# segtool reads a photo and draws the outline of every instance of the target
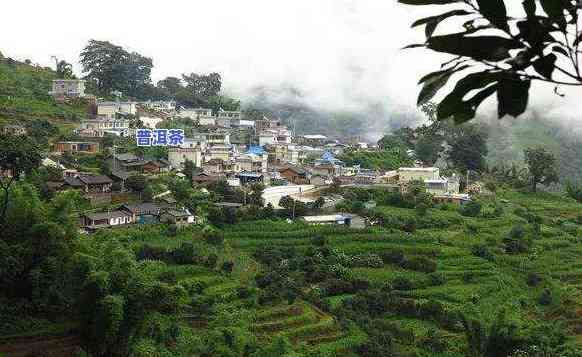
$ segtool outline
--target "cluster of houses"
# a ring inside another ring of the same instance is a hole
[[[172,101],[125,102],[95,100],[94,114],[82,121],[75,133],[75,140],[58,142],[53,145],[53,158],[67,152],[94,154],[107,150],[108,164],[110,172],[109,176],[66,170],[62,181],[46,183],[54,190],[72,188],[79,189],[94,203],[109,203],[114,185],[119,190],[124,191],[126,181],[135,174],[157,175],[173,171],[184,177],[191,177],[192,185],[203,186],[221,181],[233,186],[261,183],[267,186],[298,185],[323,186],[333,184],[364,186],[380,185],[404,192],[410,181],[423,181],[427,190],[438,200],[461,203],[469,199],[468,195],[460,194],[458,177],[442,177],[437,167],[404,167],[394,171],[382,172],[346,165],[338,158],[346,149],[376,150],[368,144],[357,140],[335,140],[319,134],[296,136],[281,120],[274,118],[249,119],[240,111],[214,110],[207,108],[180,108]],[[180,142],[168,147],[168,155],[164,159],[145,158],[133,153],[117,153],[115,149],[103,147],[103,136],[112,135],[133,138],[141,128],[155,129],[161,123],[170,118],[192,121],[192,128]],[[138,205],[125,205],[117,211],[86,214],[83,218],[83,225],[92,229],[145,222],[173,222],[177,224],[191,224],[195,219],[188,211],[175,205],[145,203]],[[51,93],[56,99],[86,97],[84,80],[54,80]],[[25,135],[27,130],[17,125],[1,127],[3,134]],[[187,162],[191,162],[195,171],[187,175],[183,173]],[[56,159],[48,165],[60,165]]]

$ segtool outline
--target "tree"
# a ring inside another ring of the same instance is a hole
[[[475,125],[466,124],[461,126],[451,127],[447,136],[447,142],[451,147],[449,153],[449,158],[456,169],[464,171],[470,170],[477,171],[482,171],[485,167],[485,158],[488,152],[487,145],[487,141],[488,133],[481,128]]]
[[[106,95],[110,94],[114,90],[120,91],[129,96],[138,96],[143,87],[151,83],[150,74],[153,67],[153,63],[152,59],[143,56],[135,52],[130,53],[126,51],[121,47],[105,41],[90,40],[88,44],[81,53],[81,62],[86,79],[94,82],[99,93]]]
[[[428,135],[426,136],[422,136],[417,142],[415,146],[415,151],[417,159],[429,165],[433,165],[437,161],[439,154],[442,149],[442,137],[435,135]]]
[[[538,183],[546,185],[558,181],[558,176],[556,168],[556,161],[555,156],[544,148],[537,146],[539,147],[528,148],[524,150],[525,162],[529,169],[532,191],[536,192]]]
[[[165,79],[161,80],[157,83],[158,92],[161,97],[165,99],[176,99],[178,92],[184,88],[181,79],[176,77],[166,77]]]
[[[125,183],[127,187],[133,191],[138,192],[143,192],[146,187],[147,182],[147,178],[143,175],[134,175],[129,177],[128,177]]]
[[[492,95],[497,94],[499,119],[509,115],[517,117],[527,109],[531,81],[538,81],[559,85],[582,86],[580,53],[581,35],[579,28],[580,1],[576,0],[521,0],[522,10],[515,7],[506,8],[504,0],[399,0],[400,3],[423,6],[442,5],[456,5],[449,11],[415,21],[411,27],[425,26],[426,42],[408,47],[420,47],[454,56],[451,60],[444,63],[440,70],[424,76],[419,83],[423,85],[418,98],[418,104],[425,103],[433,98],[453,76],[466,75],[457,81],[454,89],[438,104],[437,119],[453,118],[457,124],[473,119],[480,104]],[[439,28],[444,34],[434,35],[440,23],[453,18],[458,19],[458,26],[453,22]]]
[[[5,136],[0,136],[0,171],[3,171],[8,175],[0,174],[0,187],[2,191],[3,200],[0,212],[0,228],[4,227],[6,214],[9,203],[10,189],[13,183],[20,178],[23,173],[29,173],[34,169],[39,166],[42,158],[40,152],[40,147],[29,136],[21,137],[9,135]]]
[[[388,134],[381,138],[377,143],[380,149],[385,150],[389,149],[406,150],[407,148],[407,144],[400,136],[392,134]]]
[[[188,75],[184,73],[182,76],[183,80],[186,84],[186,88],[192,97],[190,104],[198,106],[203,105],[209,105],[211,98],[219,95],[222,84],[221,76],[217,73],[211,73],[206,75],[200,74],[192,73]]]
[[[76,77],[73,73],[73,69],[71,64],[63,60],[57,62],[56,70],[57,76],[57,78],[62,79],[73,79]]]

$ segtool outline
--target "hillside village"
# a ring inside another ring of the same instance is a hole
[[[247,119],[241,111],[214,110],[207,108],[186,108],[177,106],[174,101],[107,101],[99,100],[85,93],[85,80],[53,80],[52,89],[49,93],[58,103],[78,98],[88,100],[92,112],[73,130],[69,140],[54,142],[42,165],[60,168],[63,173],[62,181],[46,182],[52,191],[72,189],[81,190],[94,207],[107,207],[107,212],[91,212],[81,215],[82,227],[92,230],[114,226],[150,222],[171,222],[183,225],[197,222],[195,213],[168,203],[171,194],[159,195],[161,202],[133,202],[132,208],[116,199],[119,209],[111,210],[112,197],[128,191],[126,182],[134,176],[143,175],[151,179],[161,175],[175,175],[191,182],[194,187],[203,187],[223,181],[230,187],[244,189],[254,184],[263,184],[267,196],[272,187],[285,186],[284,192],[293,197],[320,191],[332,185],[362,187],[383,187],[405,193],[408,182],[419,180],[424,182],[427,191],[437,200],[462,204],[470,200],[470,196],[459,191],[458,177],[442,177],[438,167],[423,167],[421,162],[413,160],[414,152],[409,150],[406,154],[415,165],[388,171],[365,169],[358,166],[348,166],[339,159],[345,150],[378,151],[378,145],[341,138],[332,139],[320,134],[293,135],[292,131],[277,118]],[[188,121],[188,130],[173,143],[155,143],[154,134],[174,119]],[[122,138],[126,143],[136,143],[135,147],[162,147],[167,149],[163,156],[153,157],[133,152],[122,152],[114,145],[108,144],[108,137]],[[88,172],[69,164],[70,155],[80,155],[84,160],[99,155],[104,158],[107,174]],[[12,124],[1,129],[6,135],[26,135],[25,127]],[[271,205],[279,209],[279,202],[274,200]],[[305,198],[307,203],[314,198]],[[245,202],[224,202],[236,204]]]

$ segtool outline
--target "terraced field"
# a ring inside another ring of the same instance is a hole
[[[247,312],[251,318],[249,330],[262,345],[284,336],[297,350],[323,356],[351,356],[371,338],[364,328],[343,316],[345,305],[357,298],[359,293],[325,293],[320,302],[314,303],[308,296],[310,291],[319,285],[303,286],[302,295],[292,303],[258,304],[256,276],[266,269],[254,259],[254,254],[264,248],[282,248],[304,253],[316,248],[312,237],[325,237],[325,246],[352,258],[374,254],[380,256],[397,252],[409,261],[419,259],[436,263],[433,269],[384,260],[378,265],[353,265],[350,269],[350,277],[368,282],[373,290],[391,289],[392,295],[415,306],[438,303],[448,314],[467,316],[491,325],[501,311],[520,326],[526,328],[540,321],[563,321],[573,341],[582,343],[582,264],[579,260],[582,250],[582,222],[577,218],[582,212],[580,204],[552,195],[532,195],[509,192],[496,198],[503,201],[503,214],[497,217],[487,215],[476,218],[461,216],[455,208],[430,208],[426,216],[419,216],[415,210],[386,206],[376,207],[376,211],[390,221],[415,219],[418,227],[410,233],[389,224],[359,229],[331,226],[317,226],[281,221],[246,222],[224,227],[224,245],[208,245],[196,230],[180,232],[176,237],[167,238],[163,234],[125,233],[124,239],[137,249],[143,244],[174,249],[185,242],[193,243],[200,256],[217,255],[217,261],[213,268],[196,265],[165,265],[162,271],[171,272],[179,282],[191,283],[199,288],[192,297],[200,303],[184,313],[184,320],[192,327],[205,331],[212,326],[213,307],[227,305]],[[463,327],[459,321],[446,323],[439,319],[417,313],[407,313],[393,310],[372,317],[385,325],[400,350],[434,356],[460,357],[465,355],[467,341]],[[541,231],[533,238],[531,250],[517,254],[506,254],[504,239],[515,226],[523,226],[527,235],[532,235],[533,229],[523,212],[526,208],[542,218]],[[443,343],[438,352],[427,346],[435,337]],[[232,273],[221,271],[222,262],[234,262]],[[551,291],[551,300],[540,305],[540,298],[547,291]],[[476,252],[475,247],[484,247],[489,255]],[[493,208],[485,201],[485,212],[491,212]],[[531,275],[535,275],[535,284],[531,283]]]
[[[582,331],[581,309],[576,307],[582,300],[578,292],[582,287],[582,264],[579,259],[582,248],[582,225],[572,222],[582,211],[579,204],[554,195],[534,195],[511,193],[499,197],[507,200],[501,218],[473,218],[460,216],[456,210],[430,209],[427,218],[421,218],[420,222],[433,220],[446,221],[446,228],[433,228],[429,222],[412,233],[386,228],[369,228],[357,230],[326,226],[312,227],[296,223],[292,224],[281,222],[266,224],[253,222],[226,227],[226,240],[233,248],[250,254],[260,247],[283,247],[304,250],[312,246],[311,237],[321,235],[326,237],[328,246],[338,249],[349,255],[354,255],[398,250],[408,257],[425,257],[436,260],[437,272],[431,273],[406,269],[397,264],[385,264],[380,267],[356,267],[352,269],[354,276],[367,280],[378,288],[403,277],[415,285],[410,289],[396,291],[399,296],[417,301],[438,301],[448,309],[479,318],[490,324],[501,310],[505,310],[510,318],[525,325],[536,319],[559,319],[567,322],[570,334],[577,340],[582,340],[578,334]],[[259,313],[263,315],[256,326],[258,333],[268,331],[270,326],[295,342],[309,342],[318,334],[307,333],[309,339],[288,330],[297,330],[299,326],[307,331],[322,323],[313,312],[297,306]],[[430,330],[438,329],[447,338],[447,356],[461,356],[465,342],[463,331],[442,327],[437,323],[422,318],[394,314],[383,317],[401,329],[413,331],[413,344],[418,345]],[[516,224],[529,228],[527,220],[513,212],[519,207],[526,208],[543,218],[540,237],[535,239],[533,249],[527,254],[505,254],[502,241]],[[416,215],[414,210],[392,207],[378,207],[384,214],[402,219]],[[486,245],[495,259],[485,259],[473,254],[472,248],[478,244]],[[344,300],[352,298],[350,294],[325,297],[332,312]],[[545,289],[550,289],[555,297],[550,304],[542,306],[537,302]],[[542,282],[536,286],[528,286],[528,274],[539,274]],[[565,232],[563,220],[577,230]]]
[[[298,302],[291,305],[281,305],[258,310],[253,329],[258,338],[262,340],[270,340],[276,336],[284,336],[296,345],[303,344],[308,350],[317,351],[330,355],[337,354],[345,355],[351,349],[365,341],[366,335],[356,328],[346,330],[341,327],[334,317],[305,302]]]

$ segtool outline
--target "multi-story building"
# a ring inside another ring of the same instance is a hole
[[[266,153],[261,155],[249,154],[244,154],[237,157],[236,161],[240,170],[248,172],[257,172],[266,173],[268,168],[268,157]]]
[[[225,131],[220,131],[222,132],[214,132],[206,134],[206,138],[207,144],[212,145],[230,145],[230,133],[229,133]]]
[[[83,129],[106,130],[124,130],[129,129],[129,124],[130,126],[129,120],[125,119],[118,119],[106,117],[106,118],[89,119],[81,121],[80,128]]]
[[[224,145],[214,145],[209,148],[206,151],[205,159],[210,160],[215,159],[219,159],[224,161],[228,161],[230,158],[230,146]]]
[[[117,114],[126,115],[137,115],[137,102],[116,102],[104,101],[97,103],[97,115],[102,116],[108,118],[115,118]]]
[[[200,148],[196,147],[189,148],[177,147],[171,147],[168,151],[168,160],[171,166],[177,169],[183,169],[185,161],[192,161],[196,167],[202,167],[203,158]]]
[[[0,132],[5,135],[19,136],[23,136],[27,134],[27,130],[24,126],[20,125],[14,125],[10,124],[3,126],[0,130]]]
[[[190,137],[184,139],[183,144],[182,142],[181,148],[198,148],[202,151],[206,150],[207,144],[206,134],[197,133],[193,133]]]
[[[149,101],[145,102],[142,102],[139,104],[146,108],[151,110],[166,111],[174,111],[176,108],[176,102],[174,101]]]
[[[58,79],[52,81],[52,89],[49,94],[58,99],[70,98],[74,98],[85,97],[85,81],[77,79]]]
[[[99,150],[99,143],[95,142],[90,142],[68,141],[64,142],[59,142],[55,143],[54,147],[54,151],[59,153],[68,152],[91,153],[97,153]]]
[[[212,109],[204,108],[184,108],[179,111],[178,116],[183,118],[198,119],[204,117],[212,117]]]

